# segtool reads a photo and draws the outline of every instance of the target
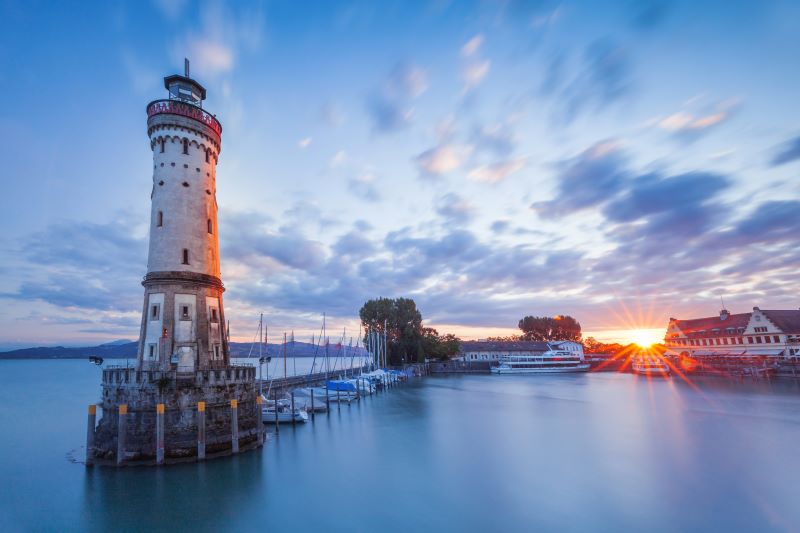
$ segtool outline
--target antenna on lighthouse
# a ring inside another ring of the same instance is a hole
[[[190,63],[188,59],[189,58],[184,58],[185,77],[188,78],[190,77]]]

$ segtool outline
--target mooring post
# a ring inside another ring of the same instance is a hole
[[[292,424],[294,427],[296,423],[295,416],[295,395],[293,390],[292,389],[291,396],[291,410]]]
[[[311,391],[311,414],[312,422],[315,418],[315,410],[314,393],[314,389],[312,386]]]
[[[340,410],[341,406],[340,391],[337,387],[337,409]]]
[[[238,401],[235,399],[230,400],[231,414],[231,435],[232,453],[238,453],[239,451],[238,419]]]
[[[259,393],[256,398],[256,416],[258,433],[258,445],[262,446],[264,442],[264,423],[262,418],[262,414],[263,398]]]
[[[95,430],[96,420],[96,404],[88,405],[87,439],[86,440],[86,460],[85,462],[86,466],[92,466],[94,463]]]
[[[198,433],[198,460],[204,460],[206,455],[206,427],[205,422],[206,418],[206,414],[205,410],[206,406],[205,402],[201,401],[197,405],[197,415],[198,417],[197,421]]]
[[[123,463],[125,456],[126,419],[127,415],[127,404],[120,404],[118,412],[118,435],[117,458],[117,464],[120,465]]]
[[[329,390],[327,387],[327,382],[326,385],[326,390],[325,388],[326,396],[326,412],[328,415],[329,417],[330,413],[330,408],[329,401],[330,403],[329,396]]]
[[[275,424],[275,430],[276,434],[279,433],[279,424],[278,405],[278,401],[277,388],[274,392],[274,402]]]
[[[156,463],[159,465],[163,465],[165,460],[165,445],[164,440],[165,424],[164,420],[165,416],[165,405],[162,403],[158,403],[156,407]]]

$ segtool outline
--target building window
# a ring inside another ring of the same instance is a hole
[[[156,349],[156,345],[154,344],[149,344],[149,358],[151,359],[155,358]]]
[[[184,154],[188,154],[189,152],[189,143],[188,139],[184,138],[183,141],[183,152]]]
[[[183,264],[188,265],[189,263],[189,250],[187,249],[183,249],[183,253],[182,262]]]
[[[780,343],[780,339],[779,336],[775,335],[777,336],[773,336],[774,342],[776,343]]]
[[[165,149],[165,141],[162,137],[159,141],[160,141],[160,152],[163,153],[164,153]],[[163,166],[163,163],[162,164]]]
[[[764,339],[765,343],[771,343],[771,340],[769,336],[765,336]]]
[[[716,344],[719,345],[721,345],[721,341],[720,338],[717,338],[716,340]]]
[[[217,316],[217,312],[216,308],[211,308],[211,322],[215,323],[218,321]]]
[[[213,234],[212,222],[211,218],[207,219],[207,231],[209,234]]]
[[[214,345],[214,355],[215,359],[219,359],[220,355],[219,350],[219,345]]]
[[[756,343],[761,344],[762,342],[762,337],[760,336],[756,336],[755,341],[756,339]]]
[[[157,225],[158,227],[162,227],[163,225],[163,213],[162,211],[158,211],[157,218]]]
[[[738,344],[740,345],[744,344],[743,339],[743,337],[739,337],[738,340]]]
[[[190,319],[189,312],[189,307],[188,305],[185,305],[181,306],[181,320],[188,320]]]
[[[209,161],[209,152],[207,149],[205,152],[205,162],[208,163]]]
[[[157,305],[152,305],[151,310],[151,320],[158,320],[159,318],[159,306]]]
[[[728,345],[728,338],[723,338],[723,343],[724,345]]]
[[[752,336],[748,336],[747,339],[748,340],[748,344],[753,344],[754,342],[754,341]]]

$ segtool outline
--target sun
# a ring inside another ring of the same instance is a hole
[[[628,332],[629,341],[643,348],[647,348],[662,341],[663,330],[653,329],[635,329]]]

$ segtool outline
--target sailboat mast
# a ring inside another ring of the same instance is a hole
[[[259,395],[263,395],[262,365],[263,367],[262,358],[263,332],[263,312],[260,316],[259,327]]]
[[[287,338],[286,332],[284,332],[284,344],[283,348],[284,362],[284,377],[286,380],[287,374],[287,352],[286,348]]]
[[[387,338],[387,332],[388,322],[389,321],[385,320],[384,325],[384,340],[383,344],[384,356],[384,363],[385,367],[388,367]]]

